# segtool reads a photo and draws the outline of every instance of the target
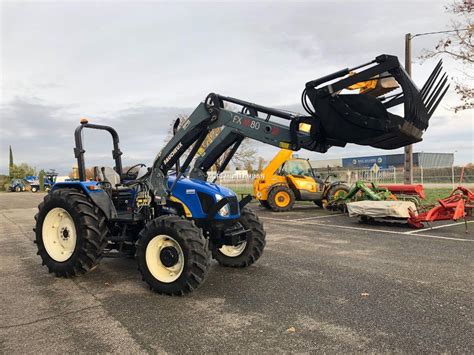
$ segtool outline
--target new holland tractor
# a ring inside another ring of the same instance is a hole
[[[308,82],[303,93],[303,103],[309,114],[305,116],[258,105],[233,98],[210,93],[197,107],[157,156],[151,167],[131,168],[123,171],[118,133],[111,127],[89,123],[84,119],[76,130],[74,154],[77,160],[79,181],[57,182],[39,206],[35,229],[38,254],[49,271],[60,277],[72,277],[90,271],[97,267],[104,256],[134,256],[143,279],[153,291],[171,295],[182,295],[196,289],[204,282],[212,257],[221,265],[232,267],[248,267],[260,258],[265,246],[265,231],[257,215],[246,206],[251,196],[238,201],[234,192],[224,187],[198,179],[188,177],[186,172],[207,135],[213,128],[224,127],[237,132],[240,137],[249,137],[275,146],[293,150],[306,149],[325,153],[331,146],[345,146],[347,142],[385,149],[392,149],[420,141],[429,119],[446,91],[444,77],[438,82],[441,67],[440,63],[421,90],[417,89],[394,56],[382,55],[369,62],[351,69],[345,69],[319,79]],[[82,134],[85,129],[105,130],[112,135],[115,168],[103,166],[94,168],[94,180],[86,181],[85,162]],[[401,87],[400,93],[388,97],[372,96],[369,91],[362,94],[346,94],[340,90],[352,85],[377,77],[393,77]],[[404,108],[404,116],[392,114],[387,110],[402,103]],[[223,108],[226,102],[241,106],[241,111]],[[299,131],[300,123],[311,125],[309,132]],[[350,72],[361,69],[358,73],[347,76]]]

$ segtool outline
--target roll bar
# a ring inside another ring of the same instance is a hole
[[[75,144],[74,153],[77,160],[79,176],[80,181],[86,181],[85,164],[84,155],[85,151],[83,147],[82,134],[82,130],[85,128],[108,131],[111,135],[113,140],[113,149],[112,154],[115,161],[115,170],[119,175],[122,180],[122,164],[121,155],[124,154],[120,151],[119,144],[119,138],[118,134],[115,129],[109,126],[93,124],[89,124],[87,120],[82,119],[80,125],[76,128],[75,133]]]

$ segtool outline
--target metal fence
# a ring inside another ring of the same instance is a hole
[[[462,183],[470,187],[474,186],[474,167],[464,168],[459,167],[447,168],[425,169],[418,167],[413,169],[413,182],[416,184],[423,184],[427,187],[453,188],[459,184],[461,176],[463,176]],[[369,181],[373,181],[384,184],[403,184],[404,181],[403,168],[396,168],[380,169],[377,173],[369,169],[354,169],[337,168],[329,171],[337,177],[331,177],[331,181],[338,180],[346,181],[348,184],[352,184],[359,180]],[[216,182],[232,189],[238,193],[251,193],[254,179],[260,175],[256,174],[244,174],[236,175],[231,172],[223,172],[216,181]],[[324,179],[328,173],[327,169],[315,169],[315,173]],[[210,174],[210,182],[215,177]]]
[[[462,179],[462,184],[474,184],[474,167],[465,168],[459,167],[435,168],[425,169],[421,167],[417,167],[413,169],[413,182],[417,184],[438,185],[458,185]],[[373,181],[383,183],[402,184],[404,180],[403,168],[393,168],[381,169],[375,173],[372,169],[347,169],[341,168],[332,170],[331,173],[336,174],[338,179],[347,181],[349,183],[353,183],[358,180]],[[327,175],[327,170],[317,170],[316,174],[323,176]]]

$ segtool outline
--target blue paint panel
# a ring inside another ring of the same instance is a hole
[[[381,168],[388,168],[387,159],[387,155],[380,155],[378,156],[357,157],[351,158],[343,158],[342,163],[343,167],[350,168],[371,168],[375,163]]]
[[[59,182],[55,184],[51,190],[52,191],[54,191],[61,188],[74,188],[82,190],[88,195],[95,192],[102,191],[99,187],[99,186],[98,182],[94,181],[68,181],[64,182]],[[88,187],[91,186],[96,186],[98,187],[94,190],[90,190]]]
[[[216,204],[218,202],[215,195],[217,194],[223,197],[231,197],[229,196],[237,197],[231,189],[215,184],[195,179],[181,178],[176,184],[173,190],[172,195],[186,204],[192,214],[193,218],[206,218],[207,216],[203,210],[198,196],[198,192],[207,194],[213,197]],[[216,213],[215,219],[220,220],[226,220],[239,218],[240,210],[237,214],[226,216],[228,217],[223,217]],[[168,185],[170,188],[175,180],[174,175],[168,178]]]

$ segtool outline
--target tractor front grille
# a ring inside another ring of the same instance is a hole
[[[216,202],[212,196],[208,194],[200,192],[198,192],[198,196],[204,213],[209,214],[211,207],[215,205],[217,203]],[[232,196],[227,197],[227,198],[229,202],[230,214],[233,215],[238,214],[239,210],[239,203],[237,197],[233,196]]]
[[[237,197],[233,196],[229,196],[231,197],[228,197],[230,209],[230,214],[233,215],[238,214],[239,210],[239,205]]]

